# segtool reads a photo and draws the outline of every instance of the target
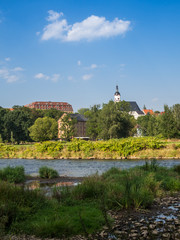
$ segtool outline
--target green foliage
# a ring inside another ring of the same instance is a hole
[[[75,134],[75,125],[77,121],[75,120],[77,119],[72,118],[70,114],[64,114],[61,119],[59,133],[60,131],[60,138],[63,140],[70,141]]]
[[[48,179],[57,178],[59,175],[57,171],[53,169],[46,166],[42,166],[44,167],[39,168],[39,174],[41,178],[47,178]]]
[[[85,234],[85,230],[88,233],[92,233],[99,230],[104,224],[104,220],[101,212],[96,203],[92,202],[80,202],[76,201],[75,205],[71,206],[63,204],[60,204],[56,201],[49,199],[45,198],[40,192],[36,191],[31,191],[16,187],[0,181],[0,228],[6,233],[12,233],[16,234],[23,233],[30,235],[32,234],[41,237],[47,237],[52,238],[57,237],[62,238],[67,237],[73,235],[81,234]]]
[[[0,170],[0,179],[6,181],[10,182],[11,183],[20,183],[25,181],[25,178],[24,167],[20,166],[14,167],[7,166],[9,167],[3,168],[5,169]]]
[[[137,120],[138,125],[142,132],[143,137],[144,136],[154,136],[161,135],[165,138],[180,138],[180,104],[176,104],[169,108],[166,104],[164,107],[164,112],[160,115],[157,111],[157,114],[152,115],[148,114],[145,116],[139,117]]]
[[[50,154],[54,152],[58,151],[58,152],[62,150],[64,146],[63,143],[64,142],[58,142],[52,141],[54,142],[48,141],[44,141],[46,142],[38,143],[35,145],[38,152],[45,153],[46,151],[49,155]]]
[[[85,118],[86,116],[88,120],[86,124],[87,134],[91,139],[96,140],[98,137],[100,131],[99,120],[99,116],[101,111],[100,109],[100,105],[93,105],[95,106],[91,107],[89,111],[85,112]]]
[[[27,234],[28,235],[33,233],[36,236],[44,238],[67,238],[73,235],[83,234],[87,237],[89,233],[93,233],[99,230],[105,223],[109,228],[109,220],[107,217],[107,209],[116,209],[149,208],[155,197],[160,196],[167,191],[180,191],[180,177],[174,168],[170,169],[160,167],[153,161],[141,167],[137,167],[127,170],[123,170],[112,168],[101,176],[97,174],[86,178],[80,185],[72,188],[55,188],[52,199],[44,197],[39,191],[29,191],[5,182],[0,181],[0,227],[1,233]]]
[[[2,135],[0,133],[0,143],[3,143]]]
[[[159,149],[164,147],[165,145],[160,138],[150,137],[142,137],[138,138],[130,137],[131,138],[117,139],[112,139],[105,141],[87,141],[78,139],[74,139],[69,142],[57,141],[46,141],[41,143],[37,143],[33,145],[25,146],[12,145],[0,144],[0,153],[1,157],[19,157],[19,154],[22,154],[23,157],[30,157],[34,156],[38,158],[38,157],[42,157],[47,158],[45,157],[59,158],[63,156],[67,156],[69,153],[72,156],[84,156],[82,157],[96,156],[96,154],[104,154],[113,156],[117,157],[119,156],[123,157],[127,157],[133,154],[142,150],[149,149]]]
[[[98,137],[107,140],[105,139],[117,138],[128,137],[134,126],[133,117],[129,115],[129,111],[130,109],[128,103],[124,102],[124,101],[116,103],[112,102],[111,100],[108,104],[104,104],[99,116],[99,123],[100,129],[101,129]]]
[[[49,117],[45,117],[43,118],[39,118],[35,121],[34,125],[29,128],[30,136],[34,141],[43,141],[55,139],[57,138],[57,122],[56,120]]]
[[[79,114],[84,115],[89,111],[89,108],[80,108],[78,111]]]
[[[97,199],[101,198],[105,194],[106,186],[101,180],[99,176],[98,175],[94,175],[94,176],[89,177],[84,180],[83,184],[78,185],[73,191],[73,195],[76,199],[80,200],[85,199]]]
[[[176,165],[175,167],[174,165],[174,171],[178,173],[180,176],[180,165]]]

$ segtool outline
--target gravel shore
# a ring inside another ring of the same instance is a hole
[[[139,210],[137,211],[133,210],[125,211],[120,211],[116,212],[112,211],[109,212],[110,216],[114,219],[113,227],[109,227],[105,226],[101,231],[93,235],[89,235],[88,237],[80,236],[76,236],[69,238],[61,238],[61,240],[96,240],[118,240],[122,239],[133,240],[147,239],[151,240],[154,239],[159,240],[163,239],[174,240],[180,240],[180,193],[173,196],[167,196],[160,199],[156,199],[150,210]],[[20,235],[22,236],[14,236],[10,235],[2,238],[2,240],[42,240],[43,238],[32,236]],[[59,238],[46,238],[43,240],[59,240]]]

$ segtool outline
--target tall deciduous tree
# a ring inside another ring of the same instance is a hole
[[[130,115],[129,116],[129,111],[130,107],[128,103],[124,101],[115,103],[111,100],[108,104],[104,104],[99,116],[99,124],[101,131],[100,129],[99,137],[105,139],[116,138],[127,137],[131,135],[131,132],[134,127],[135,123],[135,122],[134,118]]]
[[[169,108],[166,104],[164,107],[164,113],[162,115],[161,119],[161,123],[160,128],[161,126],[162,135],[166,138],[171,138],[178,137],[178,131],[175,117],[171,108]]]
[[[84,115],[85,115],[85,116],[88,120],[86,124],[87,131],[87,135],[92,139],[94,140],[97,139],[100,132],[99,119],[100,111],[101,113],[100,105],[95,105],[88,110],[90,111],[86,111]]]
[[[64,114],[61,119],[60,128],[60,130],[59,128],[61,135],[60,133],[60,138],[63,140],[70,141],[75,134],[76,133],[75,126],[76,122],[77,124],[77,120],[70,116],[72,115],[69,114]]]
[[[57,139],[58,127],[57,122],[56,120],[49,117],[45,117],[43,118],[39,118],[35,121],[34,125],[33,125],[29,128],[30,136],[34,141],[43,141],[48,140]]]

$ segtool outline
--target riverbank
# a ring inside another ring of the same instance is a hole
[[[123,159],[180,159],[180,140],[166,140],[158,138],[152,137],[142,137],[140,138],[112,139],[107,141],[85,141],[76,139],[70,142],[51,141],[26,145],[14,145],[0,144],[0,158],[5,158],[9,159],[13,158],[24,159],[118,159],[116,160]]]
[[[171,168],[159,167],[155,160],[142,166],[138,166],[128,170],[124,170],[113,168],[101,175],[96,174],[89,177],[84,178],[82,182],[76,186],[72,187],[55,187],[50,195],[45,195],[40,186],[31,190],[23,185],[17,185],[0,180],[0,233],[2,237],[7,236],[11,239],[17,239],[20,234],[20,239],[53,239],[86,239],[151,239],[178,239],[180,227],[180,216],[179,212],[180,206],[180,164]],[[33,238],[31,238],[30,234],[34,234]]]
[[[120,239],[135,240],[146,239],[153,240],[163,239],[168,240],[166,239],[176,240],[180,239],[180,193],[171,195],[160,198],[155,198],[154,202],[149,210],[139,210],[109,211],[108,213],[114,221],[110,230],[106,225],[101,231],[93,235],[89,235],[88,238],[82,235],[75,236],[66,238],[42,238],[34,236],[26,235],[22,235],[18,236],[13,235],[3,236],[2,240],[56,240],[96,240],[94,239],[103,240],[115,240]]]

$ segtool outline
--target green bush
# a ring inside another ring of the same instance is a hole
[[[177,166],[174,166],[173,170],[179,174],[180,176],[180,165],[175,165]]]
[[[24,168],[23,166],[11,167],[9,166],[1,170],[0,171],[0,179],[6,181],[7,181],[11,183],[20,183],[25,181],[25,177]]]
[[[94,176],[89,177],[84,180],[83,183],[78,185],[72,192],[73,196],[77,199],[83,200],[88,199],[96,199],[100,198],[104,196],[106,190],[106,186],[98,175],[94,175]]]
[[[39,174],[41,178],[47,178],[48,179],[57,178],[59,175],[57,171],[53,169],[46,166],[44,166],[39,169]]]

